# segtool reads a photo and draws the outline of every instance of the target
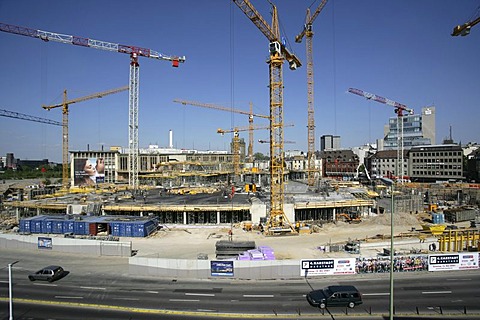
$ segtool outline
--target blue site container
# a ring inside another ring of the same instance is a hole
[[[111,231],[113,236],[119,236],[117,237],[124,236],[125,236],[125,226],[123,223],[119,222],[112,222],[114,223],[110,223],[110,225]]]
[[[432,213],[432,220],[434,224],[444,224],[445,222],[444,214],[443,212],[441,213]]]
[[[57,220],[57,219],[52,221],[52,233],[56,234],[60,234],[64,233],[64,222],[61,220]]]
[[[42,233],[48,233],[46,234],[52,233],[52,221],[46,219],[42,221]]]
[[[21,219],[23,220],[20,220],[19,228],[21,233],[31,233],[31,229],[30,224],[31,226],[31,221],[26,219]]]
[[[88,235],[89,233],[89,224],[88,222],[80,221],[75,221],[74,224],[74,234],[79,235]]]
[[[31,233],[42,233],[42,222],[44,221],[37,219],[33,219],[31,222],[30,229],[31,227]]]
[[[132,236],[135,237],[145,237],[146,235],[145,229],[146,231],[145,224],[142,222],[137,222],[132,224]]]
[[[63,232],[66,233],[74,233],[74,221],[72,220],[66,220],[64,221],[63,222]]]

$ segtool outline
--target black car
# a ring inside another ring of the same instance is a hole
[[[66,274],[66,271],[60,266],[48,266],[34,273],[29,275],[28,277],[30,281],[41,280],[46,280],[44,281],[52,282],[61,278]]]
[[[327,288],[312,291],[306,295],[307,300],[312,306],[321,308],[322,309],[332,306],[343,306],[353,308],[357,305],[362,304],[362,299],[361,294],[356,287],[352,286],[328,286]]]

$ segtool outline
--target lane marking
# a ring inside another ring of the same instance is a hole
[[[428,292],[422,292],[422,294],[450,294],[453,292],[451,291],[432,291]]]
[[[201,300],[195,299],[169,299],[169,301],[174,302],[198,302]]]
[[[41,286],[45,286],[54,287],[58,286],[56,284],[46,283],[34,283],[34,285]]]
[[[145,291],[148,293],[157,294],[160,292],[156,291]]]
[[[216,312],[216,310],[210,309],[197,309],[198,312]]]
[[[273,295],[243,295],[243,297],[248,298],[272,298],[275,296]]]
[[[141,299],[136,298],[120,297],[116,298],[111,298],[114,300],[118,300],[133,301],[138,301]]]
[[[54,296],[55,298],[62,299],[82,299],[85,297],[81,296]]]
[[[99,290],[106,290],[106,288],[98,287],[84,287],[82,286],[79,288],[84,289]]]
[[[185,293],[186,296],[203,296],[214,297],[215,295],[215,294],[199,293]]]
[[[362,296],[383,296],[387,295],[387,296],[391,294],[387,292],[385,293],[362,293]]]

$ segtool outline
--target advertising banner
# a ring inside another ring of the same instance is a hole
[[[81,158],[77,159],[74,159],[74,186],[93,186],[99,183],[105,182],[105,165],[104,158]]]
[[[234,270],[233,261],[211,261],[211,276],[233,276],[234,274]]]
[[[38,248],[41,249],[52,249],[52,238],[42,237],[38,237]]]
[[[476,251],[471,253],[463,253],[447,254],[443,254],[429,255],[428,266],[428,271],[439,271],[454,270],[458,270],[479,269],[479,255]]]
[[[301,260],[301,276],[331,275],[351,274],[355,274],[356,258],[346,258],[342,259],[332,258],[327,259]]]

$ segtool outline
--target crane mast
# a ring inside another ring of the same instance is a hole
[[[277,9],[275,5],[272,5],[272,24],[270,26],[248,0],[232,0],[266,37],[269,41],[269,51],[270,57],[268,61],[269,68],[270,110],[270,203],[269,214],[265,230],[268,234],[272,234],[276,232],[296,232],[294,227],[289,221],[284,211],[284,139],[283,128],[284,124],[283,113],[283,64],[286,59],[288,61],[290,69],[294,70],[301,65],[300,60],[285,47],[280,40],[280,36]]]
[[[138,189],[138,115],[139,91],[139,66],[138,59],[140,56],[154,59],[171,61],[173,67],[178,67],[180,62],[185,62],[185,56],[169,56],[150,49],[135,46],[125,45],[92,39],[81,37],[39,30],[2,23],[0,23],[0,31],[20,35],[36,38],[46,41],[52,41],[79,46],[122,53],[130,55],[129,97],[129,187],[136,192]]]
[[[313,57],[313,35],[312,24],[318,15],[326,4],[328,0],[323,0],[319,5],[311,17],[310,11],[307,7],[306,22],[301,33],[295,37],[295,42],[300,43],[303,37],[306,37],[307,82],[307,114],[308,118],[307,127],[308,148],[307,155],[307,182],[309,186],[313,186],[315,182],[315,121],[314,116],[315,112],[314,103],[314,80]]]
[[[63,93],[63,101],[61,104],[57,104],[48,106],[43,105],[42,107],[46,110],[50,111],[52,109],[60,107],[62,108],[62,121],[63,125],[62,132],[62,182],[63,188],[68,189],[70,185],[69,180],[69,171],[68,167],[69,159],[68,155],[69,143],[69,105],[75,103],[103,97],[112,94],[128,90],[130,88],[127,86],[109,90],[92,94],[87,96],[69,100],[67,98],[67,90],[65,89]]]
[[[178,99],[174,99],[173,102],[179,103],[184,105],[188,105],[207,108],[224,111],[236,113],[246,115],[248,115],[249,127],[249,135],[248,156],[249,162],[253,162],[253,146],[254,138],[253,134],[254,128],[254,117],[258,117],[262,118],[269,119],[269,116],[260,114],[253,113],[253,105],[250,101],[249,107],[250,105],[250,110],[249,112],[233,108],[229,108],[222,106],[214,104],[208,103],[203,103],[195,101],[186,100]]]
[[[383,97],[354,88],[349,88],[348,92],[364,97],[369,100],[373,100],[383,104],[389,105],[395,108],[394,111],[397,115],[396,129],[397,131],[397,165],[396,174],[400,179],[400,181],[403,185],[404,179],[404,135],[403,116],[405,111],[410,114],[414,113],[413,109],[409,108],[405,105]]]

